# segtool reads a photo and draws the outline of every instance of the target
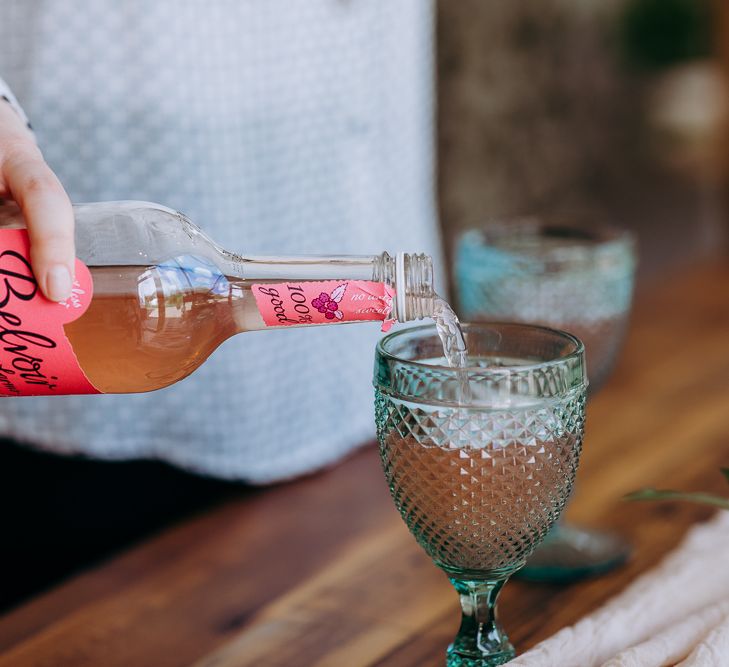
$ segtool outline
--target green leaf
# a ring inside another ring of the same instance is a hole
[[[681,492],[670,490],[661,490],[649,488],[626,494],[623,499],[627,501],[646,501],[669,500],[680,500],[719,507],[723,509],[729,510],[729,498],[720,497],[705,493],[698,492],[692,493]]]
[[[729,467],[723,467],[721,468],[720,469],[721,473],[723,474],[727,482],[729,483]]]

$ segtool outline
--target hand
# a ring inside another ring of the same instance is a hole
[[[51,300],[60,301],[70,296],[74,277],[74,217],[70,200],[58,178],[46,163],[31,133],[6,101],[0,99],[0,197],[14,200],[20,208],[26,221],[31,246],[30,261],[41,291]]]

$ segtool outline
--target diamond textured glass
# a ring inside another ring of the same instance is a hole
[[[461,599],[462,619],[460,631],[448,651],[448,666],[480,667],[503,664],[515,654],[495,615],[496,596],[509,576],[520,568],[557,519],[570,493],[577,468],[583,435],[586,383],[582,343],[571,335],[542,327],[517,324],[464,325],[470,365],[462,369],[447,367],[434,326],[412,328],[384,337],[377,346],[374,383],[377,433],[383,467],[395,503],[412,534],[435,563],[448,574]]]

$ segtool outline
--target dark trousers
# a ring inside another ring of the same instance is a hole
[[[43,453],[0,439],[0,515],[2,523],[2,538],[0,542],[0,611],[5,611],[68,576],[104,559],[173,522],[221,501],[225,497],[246,492],[244,486],[195,476],[155,461],[105,462]]]

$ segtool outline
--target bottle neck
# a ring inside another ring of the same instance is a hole
[[[431,256],[419,254],[398,253],[394,258],[386,253],[376,257],[374,267],[373,280],[386,283],[393,286],[396,291],[394,307],[395,319],[402,322],[422,319],[433,315],[435,294],[433,280],[433,268]]]
[[[156,265],[183,257],[204,258],[213,262],[227,277],[248,283],[298,281],[357,280],[380,282],[391,286],[396,292],[393,307],[395,318],[404,322],[432,315],[434,301],[432,260],[427,255],[417,254],[346,256],[242,256],[225,250],[182,214],[166,207],[148,202],[121,201],[75,205],[77,253],[80,259],[90,266]]]
[[[393,317],[401,322],[421,319],[432,314],[434,297],[432,260],[428,255],[400,253],[394,257],[388,254],[360,256],[257,256],[243,257],[225,253],[228,264],[226,272],[253,284],[259,281],[276,282],[342,280],[358,280],[379,282],[391,286],[395,292],[393,303]]]

